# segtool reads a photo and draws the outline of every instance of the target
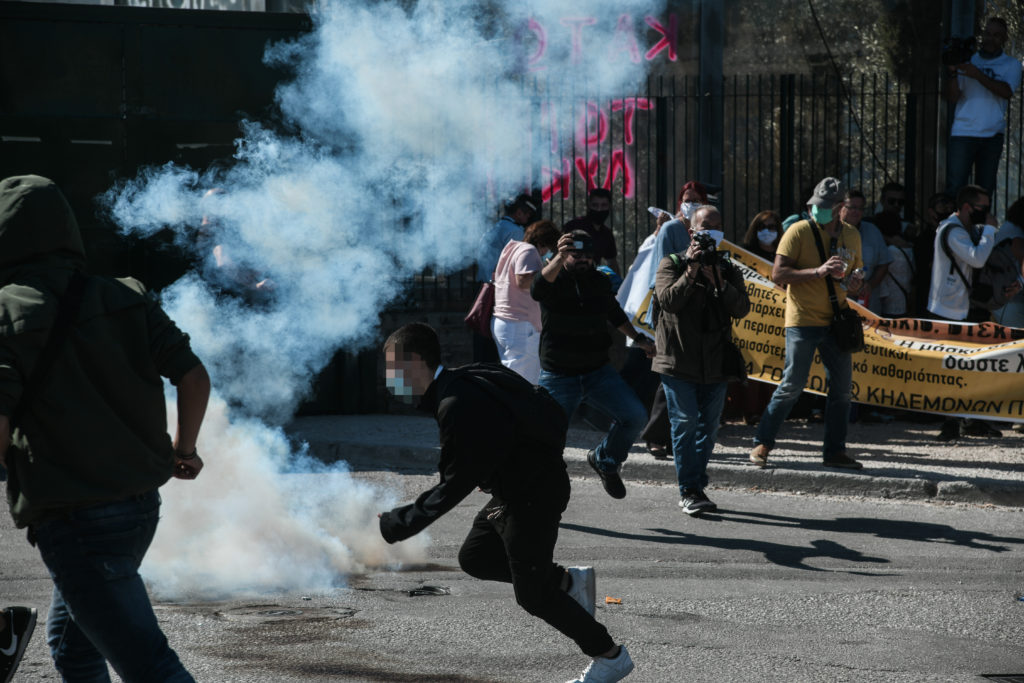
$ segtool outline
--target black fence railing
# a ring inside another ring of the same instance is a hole
[[[617,239],[620,267],[626,269],[654,224],[648,205],[674,210],[678,190],[687,180],[699,180],[713,189],[724,218],[726,237],[740,241],[753,215],[770,208],[786,215],[799,211],[812,186],[823,176],[833,175],[866,193],[870,213],[885,182],[895,181],[906,187],[905,221],[918,221],[930,194],[944,189],[946,123],[950,109],[941,99],[938,79],[908,85],[883,74],[847,79],[798,75],[731,76],[725,79],[723,93],[724,139],[718,142],[724,163],[722,178],[700,178],[697,173],[702,133],[697,123],[701,94],[695,77],[654,77],[631,94],[597,100],[569,95],[544,96],[542,83],[524,89],[524,96],[535,98],[537,125],[531,145],[545,160],[524,172],[524,186],[540,187],[544,195],[543,216],[561,224],[585,212],[586,194],[592,187],[607,187],[614,193],[611,227]],[[1024,92],[1017,92],[1011,104],[995,203],[1000,214],[1024,192],[1021,152],[1024,135]],[[429,273],[417,278],[408,303],[429,308],[454,306],[473,298],[476,287],[472,268],[452,274]],[[552,116],[573,121],[571,132],[559,139],[553,131]]]

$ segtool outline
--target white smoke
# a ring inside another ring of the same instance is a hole
[[[533,142],[554,133],[572,143],[572,116],[551,115],[538,137],[540,100],[614,96],[635,92],[645,68],[614,47],[623,41],[621,16],[659,15],[662,7],[652,2],[556,0],[481,3],[476,0],[398,3],[341,1],[319,4],[313,32],[295,41],[268,46],[266,61],[290,68],[295,76],[276,91],[282,123],[244,121],[232,163],[203,174],[168,164],[116,185],[104,199],[123,230],[144,236],[170,227],[206,264],[163,292],[164,308],[191,337],[194,349],[210,370],[216,392],[236,415],[258,416],[270,424],[284,424],[307,393],[312,378],[339,348],[356,349],[378,341],[377,315],[426,267],[449,273],[471,264],[482,232],[494,222],[496,205],[533,181],[551,150]],[[175,594],[212,584],[221,588],[325,585],[356,566],[411,560],[417,553],[365,540],[377,536],[375,513],[388,507],[382,496],[339,474],[303,481],[301,497],[288,490],[292,476],[276,474],[296,460],[278,431],[255,420],[230,422],[214,407],[200,437],[208,468],[197,482],[173,483],[165,489],[167,511],[146,572],[164,593]],[[546,28],[542,71],[523,73],[540,46],[526,24],[532,18]],[[219,244],[230,265],[214,268],[211,245]],[[565,17],[595,16],[580,34]],[[269,277],[273,290],[256,292],[252,285]],[[206,234],[196,232],[205,218]]]
[[[422,561],[429,541],[424,535],[390,547],[379,534],[376,513],[398,503],[394,496],[352,479],[343,463],[329,468],[293,453],[283,433],[245,419],[228,422],[226,404],[215,396],[207,414],[198,447],[206,465],[196,481],[173,480],[161,490],[164,501],[157,540],[146,557],[143,572],[157,597],[215,598],[290,589],[317,591],[340,585],[347,574],[371,567]],[[308,473],[295,473],[296,458]],[[171,420],[176,416],[173,402],[167,404]]]

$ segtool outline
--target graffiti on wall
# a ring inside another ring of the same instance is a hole
[[[673,62],[677,61],[678,35],[678,18],[676,14],[670,14],[666,22],[652,16],[645,16],[644,21],[657,40],[644,51],[637,36],[635,19],[630,15],[624,14],[619,16],[607,48],[608,61],[617,61],[625,55],[634,63],[640,63],[643,59],[649,62],[659,59],[666,59]],[[550,29],[536,19],[530,19],[527,25],[527,39],[536,42],[533,51],[527,58],[527,69],[533,72],[546,69],[545,59],[551,47],[551,36],[556,33],[569,41],[571,59],[577,63],[581,58],[588,28],[598,24],[597,17],[564,17],[559,20],[559,27]]]
[[[630,97],[600,102],[588,101],[571,114],[575,117],[574,138],[571,145],[559,138],[559,115],[565,115],[549,104],[543,106],[542,117],[550,132],[552,164],[541,168],[542,199],[547,202],[557,195],[568,196],[575,176],[584,181],[587,192],[598,187],[611,189],[617,185],[624,197],[631,198],[636,194],[636,176],[634,170],[637,113],[653,110],[654,102],[648,98]],[[643,17],[653,42],[647,45],[641,45],[636,28],[637,23],[631,15],[623,14],[618,17],[607,47],[607,60],[612,61],[627,59],[635,63],[663,60],[674,62],[678,59],[678,16],[671,13],[666,21],[650,16]],[[587,29],[598,24],[596,17],[563,17],[555,29],[551,30],[533,18],[529,21],[527,29],[535,44],[527,59],[527,69],[532,72],[543,72],[546,67],[545,58],[552,49],[552,36],[556,35],[567,41],[572,60],[577,61],[581,57],[587,37]]]
[[[543,201],[547,202],[560,192],[564,198],[569,195],[574,174],[578,175],[585,183],[588,192],[597,187],[612,189],[616,180],[621,176],[619,186],[624,197],[632,198],[636,191],[633,154],[636,139],[635,120],[637,111],[651,111],[655,103],[646,97],[617,98],[606,102],[587,101],[577,119],[574,134],[575,139],[570,151],[575,152],[567,156],[563,152],[565,148],[558,136],[558,114],[550,105],[543,105],[542,116],[550,126],[551,154],[558,159],[557,166],[546,166],[541,168]],[[613,116],[622,118],[617,122],[622,132],[610,141]]]

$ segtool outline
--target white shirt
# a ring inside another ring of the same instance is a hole
[[[988,138],[1003,133],[1006,126],[1005,117],[1009,101],[997,96],[975,79],[960,75],[957,80],[962,94],[956,104],[955,113],[950,135],[955,136]],[[1020,87],[1022,78],[1022,67],[1021,62],[1004,53],[993,59],[986,59],[975,53],[969,61],[979,68],[988,77],[1008,84],[1012,92],[1016,92]]]
[[[960,270],[970,283],[972,276],[971,268],[978,268],[983,266],[995,245],[996,228],[989,225],[983,226],[983,232],[977,244],[973,243],[968,232],[957,215],[953,214],[937,228],[934,246],[931,287],[928,300],[928,311],[951,320],[966,320],[970,307],[968,290],[956,269],[951,268],[951,263],[942,244],[944,233],[948,231],[947,242]]]

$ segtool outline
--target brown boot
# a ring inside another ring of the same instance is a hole
[[[762,468],[766,467],[768,456],[770,450],[765,444],[759,444],[750,452],[749,461],[758,467]]]

